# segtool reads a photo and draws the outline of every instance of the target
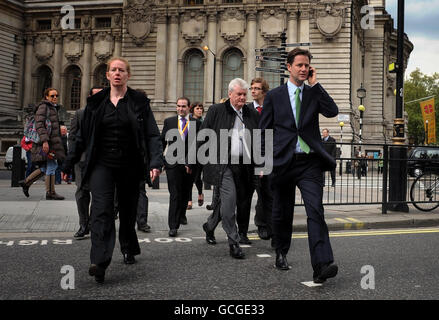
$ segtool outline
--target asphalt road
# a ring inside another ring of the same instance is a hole
[[[288,260],[292,268],[287,272],[274,269],[274,253],[267,241],[254,240],[252,246],[243,249],[247,256],[246,260],[235,260],[228,255],[227,239],[219,239],[216,246],[207,245],[202,234],[185,234],[183,238],[170,239],[165,232],[140,233],[142,253],[134,265],[124,265],[117,245],[103,285],[99,285],[88,275],[90,240],[74,240],[66,234],[55,236],[50,233],[46,235],[23,234],[12,237],[6,233],[0,234],[0,300],[86,299],[206,300],[333,300],[346,299],[350,300],[439,299],[438,251],[439,245],[439,229],[373,230],[358,232],[331,232],[331,241],[336,262],[339,266],[339,275],[319,287],[308,287],[301,282],[313,281],[306,235],[296,233],[293,246],[288,255]],[[61,286],[74,285],[74,289],[66,290]],[[64,265],[67,271],[61,272]]]

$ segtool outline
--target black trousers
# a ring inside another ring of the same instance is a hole
[[[177,165],[171,168],[166,168],[166,173],[168,184],[168,188],[170,195],[169,203],[168,220],[168,224],[170,229],[178,229],[180,225],[180,221],[186,216],[186,211],[188,202],[191,198],[192,188],[194,176],[186,173],[186,169],[184,165]]]
[[[272,208],[273,204],[272,191],[270,186],[270,182],[268,176],[264,176],[261,178],[255,175],[254,179],[255,183],[255,187],[258,197],[255,209],[256,213],[255,212],[254,222],[257,227],[265,227],[271,236],[272,230]]]
[[[140,248],[135,228],[137,209],[137,205],[139,194],[139,171],[127,168],[110,168],[98,164],[93,169],[90,178],[90,187],[92,195],[92,200],[91,209],[93,214],[91,216],[91,250],[90,255],[91,263],[100,265],[105,267],[110,263],[114,249],[116,235],[114,213],[114,207],[115,189],[116,189],[119,206],[119,241],[122,254],[140,255]]]
[[[148,197],[146,193],[146,188],[145,181],[142,180],[140,183],[139,190],[139,196],[137,210],[137,225],[139,228],[144,226],[147,224],[148,216],[148,209],[149,201]]]
[[[300,190],[304,203],[307,216],[307,220],[308,238],[311,261],[314,271],[318,270],[322,264],[333,263],[333,253],[330,243],[328,229],[324,217],[324,209],[322,204],[323,192],[323,177],[321,169],[321,164],[319,158],[313,158],[305,160],[298,160],[293,162],[288,170],[282,174],[282,180],[278,176],[274,175],[272,183],[273,195],[273,215],[272,219],[274,243],[276,250],[286,255],[291,245],[295,192],[297,186]]]

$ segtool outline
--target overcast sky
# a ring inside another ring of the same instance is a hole
[[[404,30],[410,40],[414,45],[414,49],[411,54],[409,60],[405,76],[407,77],[410,73],[418,67],[423,73],[431,75],[435,72],[439,72],[439,0],[405,0],[405,25]],[[395,29],[397,27],[397,14],[398,0],[386,0],[386,10],[391,15],[394,20]]]

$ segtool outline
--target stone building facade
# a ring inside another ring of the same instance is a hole
[[[359,121],[357,90],[362,83],[368,92],[363,104],[366,108],[363,120],[363,142],[383,143],[391,141],[395,106],[394,90],[396,84],[395,75],[387,72],[387,65],[396,60],[396,31],[393,27],[393,20],[385,10],[385,0],[364,0],[354,1],[332,0],[132,0],[62,0],[54,1],[32,0],[0,0],[0,60],[6,72],[0,79],[0,152],[21,139],[24,115],[28,110],[27,106],[40,100],[45,87],[52,86],[60,89],[61,115],[66,121],[74,110],[85,106],[88,91],[92,85],[106,85],[106,61],[113,56],[122,56],[129,60],[132,68],[131,87],[145,90],[152,101],[153,110],[160,125],[167,116],[174,115],[176,98],[183,95],[208,105],[227,96],[227,84],[232,78],[240,77],[249,81],[258,75],[266,78],[272,87],[279,86],[279,74],[256,71],[255,67],[279,68],[279,61],[257,61],[255,49],[280,47],[282,31],[286,33],[287,43],[311,42],[312,64],[318,71],[318,79],[337,103],[344,118],[343,142],[358,141]],[[335,138],[340,141],[339,119],[321,118],[321,127],[327,127]],[[405,54],[406,61],[414,46],[407,39]],[[347,146],[343,150],[343,155],[351,154]],[[365,4],[374,11],[363,12]]]

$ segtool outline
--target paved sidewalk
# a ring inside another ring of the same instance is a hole
[[[62,201],[49,201],[45,200],[44,180],[37,181],[30,189],[30,197],[26,198],[23,194],[21,188],[11,188],[10,180],[1,179],[0,184],[0,234],[27,233],[45,233],[49,232],[66,233],[66,236],[71,236],[78,228],[78,217],[74,195],[76,188],[75,184],[68,185],[64,183],[56,186],[57,192],[67,198]],[[381,205],[370,205],[340,206],[326,205],[325,210],[325,217],[330,231],[339,230],[353,230],[374,229],[439,226],[439,208],[431,212],[426,213],[419,211],[410,205],[410,213],[393,212],[389,211],[385,216],[381,212]],[[166,236],[168,230],[167,219],[169,195],[165,177],[161,177],[160,189],[156,190],[148,188],[147,192],[149,196],[149,213],[148,222],[151,226],[153,232],[159,232]],[[206,220],[211,211],[206,210],[205,206],[211,202],[212,190],[205,190],[205,202],[202,207],[198,207],[196,187],[193,191],[194,207],[187,212],[188,224],[180,227],[179,236],[205,236],[201,226]],[[294,232],[306,232],[306,216],[304,206],[295,207],[294,226]],[[253,199],[249,233],[253,236],[257,236],[256,232],[257,228],[254,224],[254,206],[257,199],[256,192]],[[220,226],[216,229],[216,234],[225,234]]]

